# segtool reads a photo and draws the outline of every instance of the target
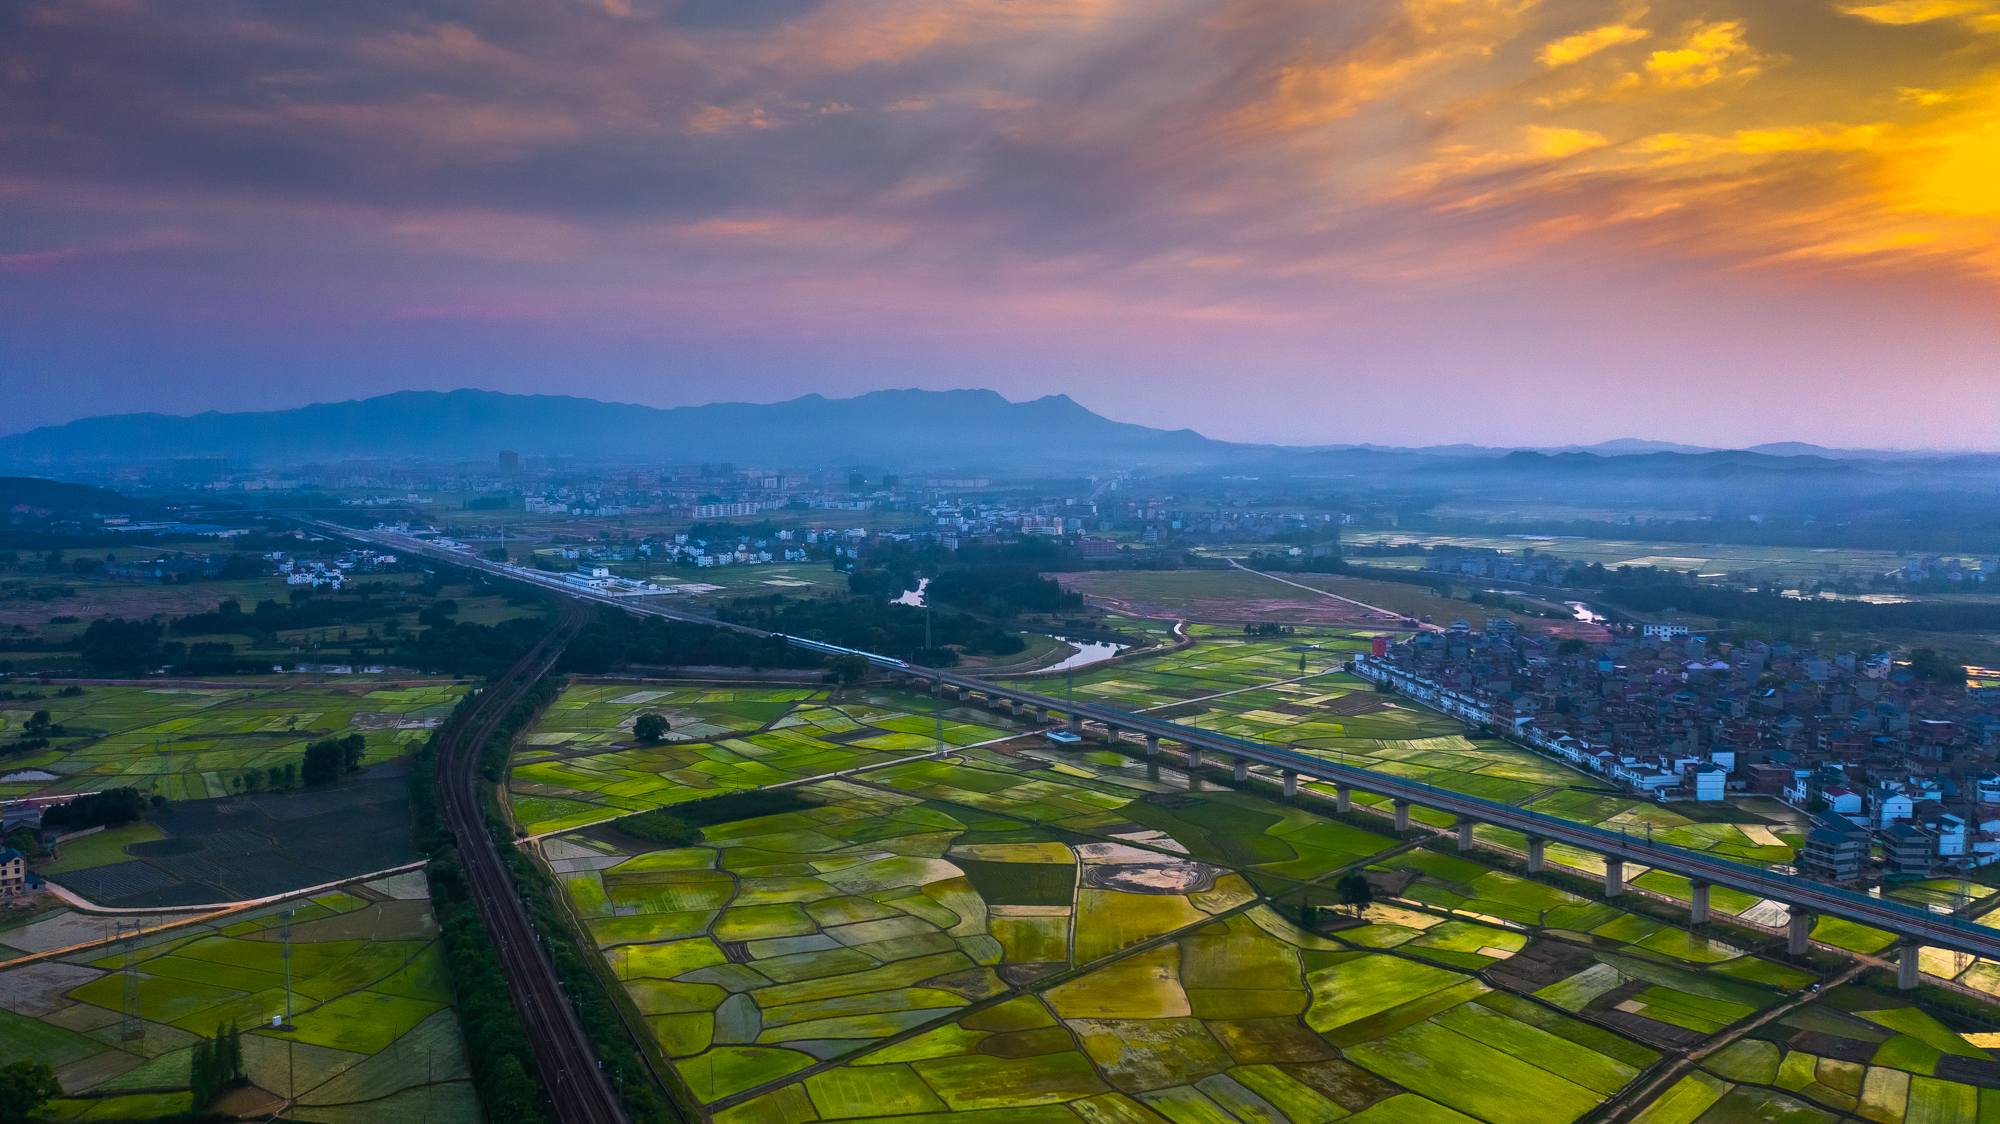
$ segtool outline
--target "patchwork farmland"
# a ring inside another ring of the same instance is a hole
[[[1985,1053],[1908,1005],[1849,988],[1802,1006],[1819,975],[1460,856],[1420,848],[1291,806],[1212,785],[1111,752],[1000,745],[799,787],[811,807],[708,828],[698,847],[652,848],[604,824],[544,842],[575,909],[671,1069],[720,1122],[878,1119],[1266,1121],[1339,1119],[1522,1122],[1579,1120],[1630,1089],[1669,1052],[1777,1008],[1782,1016],[1758,1032],[1774,1058],[1811,1053],[1782,1044],[1811,1041],[1823,1053],[1785,1063],[1791,1075],[1830,1059],[1879,1086],[1922,1081],[1928,1098],[1978,1105],[1977,1077],[1939,1060]],[[1720,1059],[1652,1112],[1713,1094],[1687,1122],[1726,1098],[1836,1120],[1835,1086],[1786,1085]],[[1362,866],[1389,897],[1349,923],[1333,907],[1329,875]],[[1820,1011],[1839,1002],[1864,1015],[1835,1024]],[[1301,925],[1300,904],[1321,906],[1312,927]]]
[[[191,1111],[190,1061],[196,1039],[233,1022],[242,1029],[242,1064],[249,1083],[226,1093],[213,1110],[244,1118],[265,1118],[283,1108],[285,1119],[333,1124],[410,1120],[475,1123],[483,1118],[467,1077],[465,1052],[424,876],[416,872],[345,887],[342,891],[156,932],[134,941],[136,1021],[127,1027],[127,954],[123,942],[59,951],[106,937],[107,921],[62,910],[0,932],[0,940],[25,952],[54,954],[0,972],[0,1065],[25,1057],[54,1065],[66,1095],[47,1106],[56,1120],[141,1120]],[[291,1032],[272,1028],[270,1017],[287,1013],[282,908],[290,908]]]
[[[10,701],[3,718],[18,731],[36,710],[46,710],[62,732],[48,747],[8,757],[0,798],[83,792],[130,786],[169,803],[145,819],[62,842],[56,860],[37,865],[35,873],[97,905],[119,908],[182,906],[263,898],[411,863],[407,757],[445,718],[468,687],[447,682],[390,688],[362,682],[336,688],[302,683],[297,690],[268,687],[89,687],[81,695]],[[364,740],[360,777],[326,787],[297,787],[306,746],[312,741],[357,736]],[[293,788],[283,789],[285,768],[293,769]]]
[[[366,681],[331,687],[301,678],[297,683],[187,687],[93,686],[79,696],[0,700],[0,736],[15,738],[38,710],[64,731],[46,749],[0,758],[0,799],[98,790],[129,785],[175,802],[227,796],[239,790],[234,783],[246,773],[299,764],[309,741],[361,733],[367,741],[364,765],[407,756],[470,688],[449,681],[417,686],[378,687]]]
[[[1985,1048],[1904,1002],[1853,986],[1813,993],[1824,972],[1764,956],[1753,925],[1765,903],[1716,893],[1716,912],[1745,920],[1727,940],[1507,870],[1504,852],[1453,853],[1389,834],[1387,819],[1333,815],[1331,801],[1284,802],[1111,750],[1059,747],[981,709],[946,704],[948,759],[891,762],[935,747],[931,698],[869,686],[836,701],[821,690],[576,687],[545,718],[516,757],[513,808],[566,889],[568,904],[663,1070],[711,1119],[728,1124],[854,1120],[1018,1122],[1567,1122],[1618,1110],[1650,1124],[1766,1120],[1978,1121],[2000,1111]],[[1607,792],[1561,765],[1383,697],[1330,667],[1361,636],[1249,641],[1218,630],[1190,649],[1025,684],[1264,739],[1595,823],[1618,824],[1756,862],[1789,859],[1796,824],[1782,804],[1683,814]],[[615,816],[813,776],[789,788],[785,810],[703,827],[695,845],[665,847],[620,831]],[[1825,921],[1815,939],[1860,952],[1880,951],[1890,935]],[[1666,1071],[1680,1051],[1749,1024],[1747,1036],[1686,1073]],[[1661,871],[1630,871],[1652,903],[1688,897],[1685,882]],[[643,747],[628,730],[645,711],[669,715],[673,741]],[[1377,900],[1354,911],[1338,905],[1337,880],[1364,870]],[[1594,857],[1550,850],[1550,860],[1588,873]],[[1958,883],[1897,891],[1947,900]],[[1954,965],[1970,987],[1981,967]]]
[[[510,798],[515,819],[531,834],[541,834],[651,808],[882,763],[935,749],[939,710],[928,696],[878,687],[850,690],[844,699],[820,688],[578,686],[571,686],[547,712],[515,757]],[[1018,733],[980,709],[953,706],[942,711],[944,740],[952,746],[970,745]],[[640,714],[660,714],[670,725],[665,741],[651,745],[637,743],[631,731]]]

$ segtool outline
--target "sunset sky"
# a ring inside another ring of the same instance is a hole
[[[1794,439],[1844,446],[2000,449],[2000,0],[1401,0],[483,0],[317,4],[191,0],[24,0],[0,7],[0,354],[11,431],[103,412],[275,408],[411,388],[483,387],[670,405],[907,387],[990,387],[1016,399],[1061,392],[1116,419],[1282,443],[1555,444],[1631,436],[1727,445]]]

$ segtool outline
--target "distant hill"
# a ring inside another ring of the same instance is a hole
[[[1111,421],[1058,394],[1016,404],[989,390],[889,390],[841,400],[812,395],[770,405],[731,403],[664,409],[563,396],[522,396],[467,389],[448,392],[411,392],[269,412],[172,416],[153,413],[99,416],[0,438],[0,464],[36,470],[80,462],[210,456],[280,464],[379,456],[491,460],[502,448],[526,455],[573,455],[595,461],[628,457],[654,463],[721,462],[788,467],[872,462],[944,470],[1025,470],[1107,463],[1190,465],[1221,460],[1260,449],[1211,440],[1191,430],[1168,431]]]
[[[83,485],[29,477],[0,477],[0,515],[19,505],[61,513],[130,513],[134,511],[151,511],[155,505],[150,501],[136,501],[117,492]]]

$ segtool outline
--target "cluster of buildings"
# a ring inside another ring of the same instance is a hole
[[[330,558],[320,559],[300,558],[284,552],[273,552],[266,556],[290,585],[329,589],[337,593],[350,574],[391,572],[399,565],[398,556],[364,549],[343,551]]]
[[[1950,582],[1977,584],[2000,579],[2000,558],[1990,558],[1979,560],[1968,558],[1944,558],[1933,555],[1920,557],[1913,556],[1906,560],[1898,575],[1904,581],[1915,582],[1940,579]]]
[[[1963,688],[1919,679],[1887,655],[1828,654],[1783,642],[1713,643],[1678,626],[1648,626],[1605,643],[1588,644],[1518,631],[1511,622],[1495,616],[1476,632],[1464,621],[1393,644],[1384,636],[1353,667],[1362,676],[1655,799],[1721,801],[1732,793],[1761,793],[1784,801],[1815,817],[1799,862],[1811,873],[1844,882],[1870,871],[1871,846],[1881,850],[1884,874],[1915,877],[2000,860],[2000,688]]]
[[[1552,555],[1536,554],[1531,550],[1517,556],[1498,551],[1467,548],[1456,552],[1433,550],[1422,566],[1423,571],[1452,575],[1505,580],[1559,587],[1569,585],[1570,564]]]

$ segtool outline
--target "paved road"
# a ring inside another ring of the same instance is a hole
[[[1725,886],[1821,914],[1836,916],[1911,937],[1925,944],[2000,960],[2000,930],[1804,878],[1778,874],[1744,864],[1534,812],[1271,745],[1243,740],[1093,703],[1075,706],[1076,717],[1099,721],[1110,729],[1138,732],[1310,778],[1342,784],[1598,853]],[[694,621],[761,636],[772,634],[703,616],[567,585],[532,571],[502,565],[465,552],[441,549],[407,537],[379,532],[356,532],[330,524],[317,524],[326,531],[518,580],[525,578],[575,600],[591,601],[634,613]],[[1044,710],[1070,713],[1064,701],[957,672],[923,667],[868,653],[860,653],[886,671]],[[828,647],[788,637],[788,642],[822,651]]]
[[[550,668],[590,615],[579,601],[564,600],[558,625],[539,645],[483,690],[475,705],[446,728],[438,760],[440,798],[479,911],[490,932],[545,1083],[562,1124],[625,1124],[626,1115],[599,1067],[595,1053],[553,967],[538,942],[525,907],[514,888],[498,850],[485,825],[479,799],[478,751],[513,706]]]

